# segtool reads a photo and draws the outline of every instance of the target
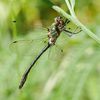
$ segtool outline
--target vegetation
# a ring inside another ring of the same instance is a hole
[[[77,1],[71,0],[28,0],[1,0],[0,3],[0,100],[100,100],[100,43],[100,14],[100,5],[99,0],[75,0]],[[73,36],[74,37],[69,37],[62,33],[57,42],[58,46],[64,51],[62,55],[60,55],[59,50],[55,52],[51,50],[51,53],[49,50],[40,58],[30,73],[26,83],[24,87],[20,91],[18,88],[19,83],[22,76],[25,70],[30,64],[33,60],[35,55],[44,47],[44,43],[40,45],[39,39],[42,34],[47,34],[44,30],[40,28],[41,26],[45,28],[50,26],[54,20],[55,17],[60,15],[65,18],[69,18],[72,21],[71,25],[72,31],[76,26],[72,24],[73,23],[81,27],[82,31],[78,34]],[[19,40],[30,40],[35,38],[35,41],[32,42],[28,41],[19,45],[15,49],[15,45],[11,45],[12,41]],[[70,5],[69,1],[71,1],[72,9],[70,10],[68,5]],[[48,57],[49,53],[50,52],[52,56]],[[63,12],[67,10],[67,13]]]

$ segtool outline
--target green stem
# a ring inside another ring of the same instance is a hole
[[[76,25],[82,29],[82,31],[84,31],[86,33],[92,38],[100,44],[100,39],[92,32],[88,29],[79,21],[75,15],[75,14],[72,16],[66,13],[64,10],[57,6],[53,6],[53,9],[57,11],[57,12],[61,14],[65,17],[69,19]]]
[[[65,0],[66,3],[71,14],[73,13],[71,12],[72,10],[71,6],[69,2],[69,0]]]
[[[74,5],[70,5],[73,3],[70,4],[69,0],[65,0],[66,3],[71,14],[73,17],[75,15],[74,10]]]

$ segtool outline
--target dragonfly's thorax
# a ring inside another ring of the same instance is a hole
[[[49,42],[50,44],[54,45],[57,39],[60,35],[60,34],[63,30],[64,26],[64,22],[61,17],[57,17],[56,16],[55,21],[48,30],[48,34]]]

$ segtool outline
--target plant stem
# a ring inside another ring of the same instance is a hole
[[[96,42],[100,44],[100,39],[92,32],[88,29],[79,21],[75,15],[75,14],[71,16],[72,15],[67,14],[64,10],[57,6],[53,6],[53,9],[57,11],[58,13],[62,14],[62,15],[70,20],[76,25],[82,29],[82,31],[86,33],[92,38],[96,41],[98,41]]]

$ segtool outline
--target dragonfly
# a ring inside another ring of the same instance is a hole
[[[77,28],[80,28],[78,27],[77,26],[76,30],[73,32],[67,29],[66,27],[70,22],[70,20],[69,19],[65,19],[65,20],[60,16],[59,16],[55,18],[54,21],[50,27],[51,28],[47,28],[47,40],[48,38],[47,42],[48,41],[45,47],[42,48],[42,49],[34,59],[30,66],[27,68],[22,77],[19,85],[19,89],[21,89],[24,85],[27,79],[29,73],[32,68],[41,56],[51,47],[55,45],[57,40],[62,32],[64,32],[70,37],[75,34],[79,34],[77,33],[81,32],[81,28],[78,32],[74,32],[77,30]],[[18,41],[14,41],[13,44],[16,44],[17,42]]]

